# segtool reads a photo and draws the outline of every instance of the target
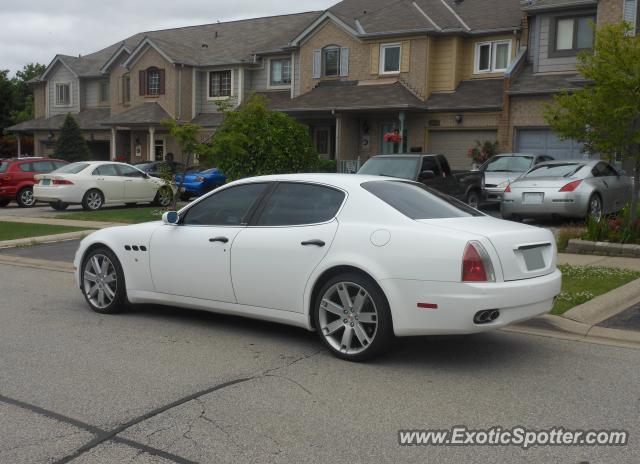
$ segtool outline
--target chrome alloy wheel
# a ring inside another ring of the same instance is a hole
[[[91,210],[95,210],[99,209],[102,205],[102,197],[100,193],[96,191],[92,191],[87,194],[87,198],[86,202],[89,207]]]
[[[321,331],[327,342],[336,350],[345,354],[357,354],[366,350],[373,341],[376,335],[378,327],[378,311],[372,298],[364,288],[352,282],[339,282],[329,288],[322,297],[319,308],[319,322]]]
[[[30,207],[34,205],[35,201],[35,200],[32,189],[26,188],[21,192],[20,197],[22,204],[26,207]]]
[[[589,208],[589,215],[597,222],[599,222],[602,216],[602,206],[600,197],[595,195],[590,199]]]
[[[97,254],[92,256],[86,261],[83,272],[83,283],[84,291],[91,304],[100,309],[108,307],[113,301],[116,295],[117,289],[117,275],[115,267],[109,258],[102,254]]]
[[[172,198],[172,194],[169,188],[163,187],[158,191],[158,204],[163,207],[164,207],[168,206],[171,202]]]

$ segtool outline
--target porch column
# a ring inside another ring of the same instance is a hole
[[[20,133],[17,133],[17,157],[20,158],[22,153],[21,148],[21,137]]]
[[[342,159],[341,157],[342,127],[342,114],[338,114],[336,117],[336,123],[335,146],[335,158],[337,162],[339,166]]]
[[[151,161],[155,161],[156,159],[155,146],[155,129],[152,125],[149,128],[149,160]]]
[[[111,161],[115,161],[117,157],[117,131],[116,127],[112,127],[111,130]]]
[[[400,134],[403,138],[404,136],[404,132],[406,116],[405,112],[400,112],[399,114],[400,130]]]

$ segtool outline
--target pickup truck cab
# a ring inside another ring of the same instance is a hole
[[[444,155],[432,154],[395,154],[391,155],[379,155],[371,158],[359,169],[358,174],[375,175],[402,178],[418,182],[436,190],[461,200],[475,208],[479,206],[482,196],[482,174],[476,171],[453,171]]]

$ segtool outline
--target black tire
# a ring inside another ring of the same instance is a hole
[[[332,354],[339,358],[350,361],[358,362],[367,360],[382,353],[387,349],[393,338],[393,328],[391,314],[387,300],[379,286],[368,276],[354,272],[350,272],[336,275],[323,284],[318,293],[312,311],[313,322],[319,337]],[[356,312],[353,303],[348,312],[341,311],[333,312],[339,308],[345,306],[340,304],[324,305],[323,301],[326,297],[330,301],[342,301],[339,296],[341,287],[346,290],[351,302],[355,303],[359,294],[363,291],[368,295],[363,298],[364,303],[361,308],[366,311]],[[343,345],[347,331],[350,331],[349,346]],[[363,314],[367,314],[368,322],[364,322]],[[327,333],[331,326],[335,327],[332,332]]]
[[[587,219],[594,219],[597,223],[603,218],[604,214],[602,200],[601,196],[597,193],[594,193],[589,199],[587,210]],[[595,214],[594,208],[594,204],[597,200],[598,206],[599,214]]]
[[[0,199],[0,207],[4,207],[8,206],[11,201],[10,199]]]
[[[63,202],[57,201],[59,202],[50,202],[49,204],[52,209],[59,211],[63,211],[67,209],[69,205],[69,204]]]
[[[89,211],[96,211],[102,208],[104,204],[104,195],[99,190],[95,189],[91,189],[84,194],[82,201],[82,206],[84,210]]]
[[[481,199],[481,195],[479,191],[475,190],[471,190],[467,195],[466,200],[465,202],[470,206],[476,209],[480,208]]]
[[[114,314],[124,311],[128,305],[124,275],[120,262],[113,252],[108,247],[96,247],[87,253],[83,259],[80,274],[81,281],[80,286],[82,292],[91,309],[96,312],[103,314]],[[97,272],[95,272],[95,268],[90,262],[95,256],[98,260],[99,265],[103,263],[102,258],[107,258],[110,263],[105,274],[107,277],[115,273],[115,285],[105,279]],[[94,296],[93,292],[93,285],[92,281],[88,279],[86,271],[103,280],[95,283],[101,285]],[[103,298],[110,298],[109,304],[99,305],[99,292],[103,291]],[[107,285],[114,295],[110,297],[106,290]]]
[[[16,200],[20,208],[32,208],[35,204],[35,199],[33,196],[33,189],[30,185],[29,187],[24,187],[18,191],[17,195]]]
[[[153,201],[152,205],[162,207],[166,207],[170,205],[173,198],[173,193],[169,187],[164,186],[159,189],[158,190]]]

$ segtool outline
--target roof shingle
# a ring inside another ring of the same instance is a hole
[[[47,118],[39,118],[23,122],[7,128],[8,131],[17,132],[48,131],[59,130],[62,126],[67,114],[60,114]],[[107,108],[96,108],[92,109],[86,109],[77,113],[72,113],[72,115],[82,130],[103,130],[106,128],[101,124],[105,119],[109,117],[110,110]]]

